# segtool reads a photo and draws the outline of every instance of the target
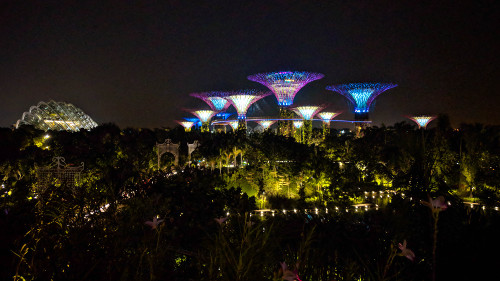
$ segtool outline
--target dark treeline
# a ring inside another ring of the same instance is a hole
[[[358,139],[350,132],[333,130],[328,133],[314,129],[309,145],[269,132],[247,135],[243,132],[217,133],[184,132],[182,127],[171,129],[122,129],[112,124],[101,125],[91,131],[69,132],[40,131],[28,126],[14,130],[7,128],[0,129],[0,168],[1,184],[0,245],[1,279],[28,280],[278,280],[299,278],[303,280],[424,280],[474,279],[491,274],[500,264],[499,260],[488,257],[500,249],[495,240],[500,234],[500,201],[500,127],[466,123],[454,130],[445,115],[433,122],[437,126],[423,130],[404,122],[392,126],[368,127]],[[48,186],[41,188],[42,176],[38,170],[51,164],[54,157],[64,157],[67,167],[79,167],[83,162],[83,170],[75,183],[52,177]],[[174,166],[174,156],[166,152],[158,162],[156,144],[163,143],[167,138],[180,145],[179,166]],[[187,144],[198,140],[200,145],[189,158]],[[355,211],[353,204],[368,203],[370,209]],[[259,209],[274,210],[261,217]],[[287,262],[288,269],[281,268],[280,262]]]

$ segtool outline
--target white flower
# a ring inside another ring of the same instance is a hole
[[[165,220],[158,220],[157,216],[153,218],[153,221],[146,221],[145,224],[149,226],[153,229],[156,229],[157,228],[159,224],[160,224]]]

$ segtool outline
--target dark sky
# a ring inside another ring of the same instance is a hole
[[[41,101],[55,100],[73,103],[99,123],[113,122],[122,127],[158,127],[175,125],[174,120],[190,116],[179,108],[203,107],[204,103],[187,95],[192,92],[254,88],[266,89],[259,84],[245,79],[249,74],[285,70],[299,70],[324,73],[325,77],[306,86],[296,95],[295,104],[331,103],[333,109],[346,111],[338,119],[352,119],[344,97],[324,89],[328,85],[351,82],[392,82],[400,85],[380,95],[371,114],[374,123],[391,125],[405,119],[404,115],[447,113],[454,125],[464,122],[479,122],[487,124],[500,124],[499,95],[497,84],[499,77],[499,11],[497,1],[419,1],[272,1],[190,1],[131,1],[60,1],[0,0],[0,127],[9,127],[31,106]],[[275,97],[262,99],[263,107],[274,107]]]

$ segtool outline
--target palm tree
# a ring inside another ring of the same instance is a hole
[[[242,155],[243,151],[240,149],[239,149],[235,146],[234,148],[233,146],[232,154],[234,157],[234,165],[236,168],[237,164],[237,157],[238,155]],[[242,160],[242,158],[239,159]]]

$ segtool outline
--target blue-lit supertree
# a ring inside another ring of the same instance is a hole
[[[298,91],[307,84],[313,81],[323,78],[325,76],[320,73],[305,72],[299,71],[282,71],[278,72],[261,73],[248,76],[247,78],[252,81],[257,82],[269,88],[274,94],[277,99],[280,110],[280,119],[290,119],[294,115],[288,109],[291,105],[292,107],[294,98]],[[280,134],[290,136],[293,134],[293,128],[291,122],[284,122],[282,121],[278,123]]]
[[[207,92],[192,93],[189,95],[200,99],[201,99],[207,103],[212,109],[218,112],[216,116],[218,116],[223,115],[226,109],[230,106],[230,102],[226,99],[228,92],[220,91],[211,91]]]
[[[328,90],[334,91],[344,96],[351,102],[354,107],[355,119],[357,121],[366,121],[369,119],[369,115],[370,108],[372,104],[376,97],[385,91],[397,86],[396,84],[386,83],[351,83],[347,84],[342,84],[338,85],[328,86],[325,88]],[[365,123],[357,123],[357,134],[359,134],[362,128]]]

